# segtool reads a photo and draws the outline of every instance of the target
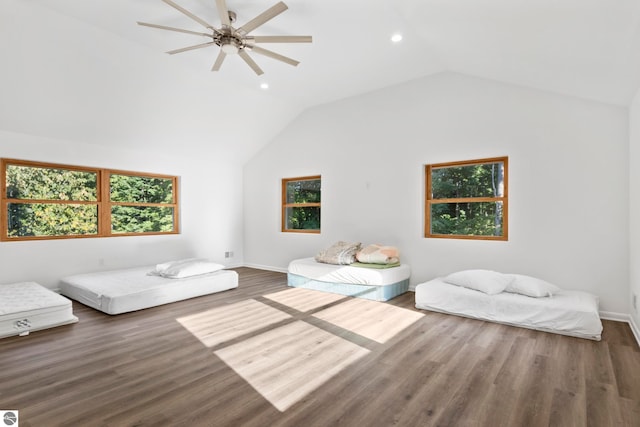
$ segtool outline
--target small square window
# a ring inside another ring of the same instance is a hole
[[[425,166],[426,193],[425,202],[425,238],[451,238],[493,240],[507,240],[508,236],[507,220],[508,204],[508,157],[494,158],[428,165]]]
[[[321,176],[303,177],[282,179],[282,232],[320,233],[321,205]]]

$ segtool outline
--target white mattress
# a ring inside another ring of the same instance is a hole
[[[0,285],[0,338],[17,335],[27,335],[29,332],[53,327],[77,322],[78,318],[73,315],[72,308],[72,301],[34,282],[23,282],[11,284]]]
[[[380,269],[356,267],[343,265],[336,265],[316,262],[313,258],[304,258],[291,261],[288,267],[288,272],[297,275],[320,281],[332,283],[340,283],[379,286],[390,285],[408,279],[411,274],[410,266],[403,264],[397,267]]]
[[[209,274],[199,275],[181,279],[171,279],[149,274],[156,266],[143,267],[69,276],[61,280],[60,287],[61,293],[81,303],[109,314],[118,314],[142,309],[231,289],[238,287],[238,275],[235,271],[227,270],[222,270]]]
[[[504,292],[494,295],[489,295],[482,292],[446,283],[438,278],[415,286],[415,299],[417,308],[441,312],[544,331],[597,340],[601,340],[602,325],[598,310],[598,298],[586,292],[562,290],[551,297],[535,298],[517,294]]]

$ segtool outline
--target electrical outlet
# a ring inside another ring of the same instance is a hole
[[[234,255],[232,251],[229,251],[225,252],[225,258],[232,258]]]

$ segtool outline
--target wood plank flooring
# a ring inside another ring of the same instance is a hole
[[[286,274],[239,267],[240,283],[239,289],[112,317],[74,302],[80,323],[0,340],[0,410],[19,409],[21,427],[88,426],[466,426],[640,426],[640,350],[627,323],[604,321],[603,341],[598,342],[517,328],[415,309],[411,291],[386,303],[373,303],[327,294],[313,298],[315,293],[286,287]]]

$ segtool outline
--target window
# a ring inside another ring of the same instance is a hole
[[[439,164],[425,165],[426,194],[425,213],[425,237],[495,240],[507,240],[508,236],[507,218],[508,206],[508,157],[493,158]]]
[[[113,234],[142,233],[152,232],[159,233],[173,232],[176,222],[175,218],[177,207],[174,203],[175,178],[171,177],[146,176],[135,174],[117,173],[113,172],[109,174],[111,230]]]
[[[305,177],[282,179],[282,232],[320,233],[321,188],[321,176]]]
[[[83,167],[2,159],[0,172],[1,176],[0,240],[5,241],[83,237],[105,237],[119,235],[178,233],[177,177]]]

